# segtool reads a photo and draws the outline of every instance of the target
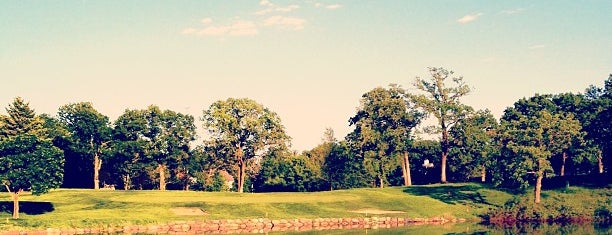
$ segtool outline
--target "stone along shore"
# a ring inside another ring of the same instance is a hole
[[[134,225],[118,227],[79,228],[61,229],[56,229],[50,228],[45,230],[17,231],[0,232],[0,235],[14,235],[45,234],[49,235],[78,234],[138,233],[159,234],[200,234],[215,233],[219,234],[238,233],[265,233],[275,231],[298,231],[321,230],[352,229],[375,229],[396,227],[427,224],[442,224],[452,222],[463,222],[463,219],[430,218],[409,218],[387,217],[372,217],[368,218],[328,218],[306,219],[265,219],[267,218],[251,219],[216,220],[196,221],[179,221],[159,224],[141,225]]]

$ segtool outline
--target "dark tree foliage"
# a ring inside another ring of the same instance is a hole
[[[258,187],[258,192],[280,192],[287,191],[296,192],[317,191],[321,189],[320,184],[322,180],[318,174],[317,176],[316,166],[306,157],[302,155],[294,155],[287,151],[273,151],[271,154],[265,157],[261,165],[261,170],[257,177],[256,183]]]
[[[100,186],[99,175],[104,159],[103,153],[106,148],[111,136],[111,130],[108,117],[98,112],[89,101],[65,105],[59,108],[58,116],[61,123],[69,131],[70,135],[67,148],[64,149],[66,160],[65,172],[66,176],[63,185],[65,187],[91,188],[98,189]],[[89,181],[85,180],[89,177]]]
[[[355,150],[345,141],[341,141],[340,143],[334,144],[330,153],[326,159],[323,167],[323,171],[329,180],[329,185],[331,190],[336,189],[343,189],[365,187],[369,186],[373,180],[373,178],[366,170],[364,166],[364,160],[362,156],[355,153]]]

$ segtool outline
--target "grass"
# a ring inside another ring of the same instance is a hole
[[[172,221],[226,219],[259,218],[267,217],[272,219],[287,218],[347,217],[367,217],[374,216],[350,212],[362,209],[375,209],[406,212],[402,214],[376,215],[377,216],[392,216],[429,218],[442,216],[474,219],[492,208],[504,205],[513,195],[478,184],[452,184],[374,189],[369,188],[307,193],[236,193],[177,191],[104,191],[65,189],[54,190],[47,194],[35,196],[25,194],[21,196],[21,220],[11,220],[12,203],[7,193],[0,193],[0,230],[48,228],[66,228],[120,226],[126,225],[160,223]],[[174,207],[197,207],[207,212],[206,216],[179,216],[170,211]],[[593,191],[585,189],[576,189],[569,193],[587,194]],[[569,192],[545,191],[547,197],[555,197],[556,194]]]

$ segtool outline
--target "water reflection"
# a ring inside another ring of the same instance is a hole
[[[612,234],[612,226],[609,224],[545,224],[529,223],[505,225],[485,225],[474,223],[458,223],[454,224],[434,225],[426,225],[410,226],[382,229],[332,230],[313,231],[295,232],[270,232],[269,235],[352,235],[356,234],[379,235],[420,234],[432,234],[457,235],[502,234],[506,235],[515,234],[548,234],[555,235],[560,234],[564,235],[583,234],[594,234],[599,235]]]

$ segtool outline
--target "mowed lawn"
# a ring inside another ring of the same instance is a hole
[[[67,228],[117,226],[136,224],[147,224],[174,221],[224,219],[263,218],[277,219],[331,217],[361,217],[382,216],[431,218],[439,216],[472,219],[490,207],[501,205],[511,198],[510,194],[487,188],[478,184],[448,184],[444,185],[418,186],[408,188],[402,187],[394,187],[382,189],[358,189],[305,193],[235,193],[180,191],[122,191],[62,189],[54,190],[47,194],[35,196],[25,194],[21,196],[21,220],[10,220],[12,204],[8,193],[0,193],[0,231],[21,228]],[[188,207],[202,209],[206,215],[177,215],[171,210],[178,207]],[[375,215],[354,212],[365,209],[387,211],[400,211],[405,213]]]

